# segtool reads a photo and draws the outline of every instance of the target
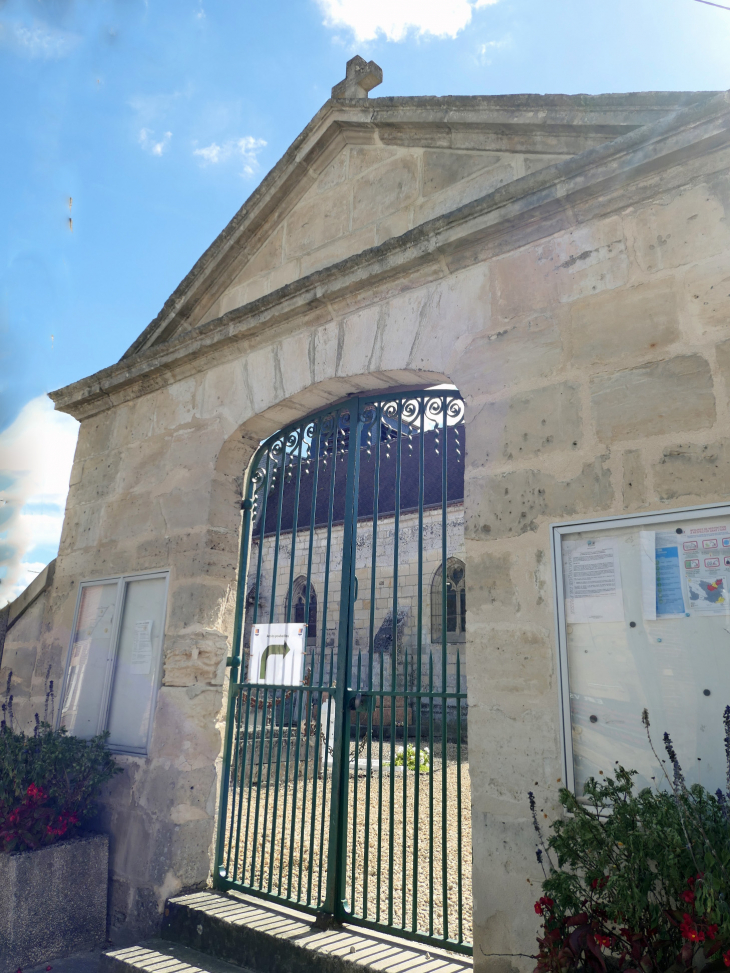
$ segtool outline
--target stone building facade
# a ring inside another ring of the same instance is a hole
[[[149,753],[120,757],[126,770],[105,795],[103,822],[112,836],[110,934],[118,943],[145,935],[157,926],[167,896],[207,881],[214,835],[225,664],[230,647],[244,474],[258,443],[285,424],[357,391],[454,383],[466,401],[464,553],[468,583],[466,639],[472,816],[475,968],[520,968],[534,947],[533,883],[540,881],[525,795],[532,787],[548,815],[557,814],[557,792],[564,777],[549,546],[550,522],[727,500],[730,457],[730,97],[726,93],[652,93],[623,95],[338,99],[326,103],[119,362],[52,395],[57,407],[82,420],[61,543],[32,654],[20,668],[9,628],[0,680],[13,668],[16,718],[27,725],[44,706],[49,678],[62,680],[80,581],[146,571],[170,572],[163,661]]]

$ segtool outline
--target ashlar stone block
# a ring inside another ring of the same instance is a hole
[[[466,347],[451,370],[454,382],[465,396],[476,399],[492,394],[517,383],[530,382],[548,377],[557,369],[561,362],[563,350],[561,334],[552,316],[540,314],[523,320],[498,330],[495,326],[476,335]]]
[[[664,448],[661,459],[653,466],[653,473],[655,488],[660,499],[669,500],[687,496],[709,499],[721,498],[727,496],[727,485],[730,480],[730,440],[725,439],[703,445],[694,443],[680,444]]]
[[[403,156],[394,159],[378,167],[376,171],[366,173],[355,182],[353,192],[353,228],[358,228],[383,217],[414,202],[418,195],[418,170],[417,161],[414,157]]]
[[[724,253],[722,256],[699,264],[689,269],[685,274],[684,287],[689,313],[702,327],[720,327],[730,325],[730,257]]]
[[[677,431],[707,428],[715,422],[716,414],[712,378],[708,362],[701,355],[687,355],[660,362],[655,362],[592,379],[590,385],[592,406],[597,434],[601,441],[608,443],[618,440],[635,439]]]
[[[643,356],[655,354],[657,349],[664,349],[680,338],[679,316],[673,281],[668,278],[631,287],[616,289],[577,301],[571,305],[569,315],[571,358],[577,363],[604,363],[626,356]]]
[[[299,256],[343,235],[349,231],[350,210],[350,192],[348,186],[340,186],[326,193],[318,194],[311,198],[307,196],[286,219],[285,244],[287,257]]]
[[[467,440],[470,465],[502,458],[519,462],[520,459],[558,450],[579,448],[581,440],[580,388],[573,383],[566,382],[534,390],[502,401],[487,403],[473,418]],[[477,451],[482,448],[482,455]]]
[[[465,483],[465,504],[472,514],[465,527],[465,536],[470,539],[515,536],[538,529],[538,520],[547,517],[568,517],[580,513],[606,509],[613,499],[610,471],[605,465],[609,456],[603,455],[584,465],[580,473],[568,480],[560,480],[554,475],[533,469],[522,470],[487,476],[467,476]]]
[[[642,270],[650,273],[691,263],[730,249],[730,233],[723,205],[707,185],[682,188],[670,197],[640,209],[629,224],[628,232],[637,262]]]

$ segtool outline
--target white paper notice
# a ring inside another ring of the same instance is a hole
[[[619,560],[616,541],[610,538],[564,542],[562,548],[566,612],[566,622],[571,623],[624,621],[624,613]]]
[[[146,675],[150,673],[152,658],[152,643],[151,639],[153,620],[143,620],[135,622],[135,630],[134,641],[130,663],[130,672],[133,674]]]
[[[647,620],[656,620],[656,552],[655,531],[640,531],[640,548],[642,592],[642,608],[643,618]]]

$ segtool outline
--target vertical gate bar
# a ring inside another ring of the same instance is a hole
[[[279,696],[279,689],[272,685],[270,709],[268,757],[267,762],[267,773],[262,833],[259,888],[263,888],[264,876],[266,841],[267,832],[269,821],[268,814],[271,783],[271,769],[274,746],[273,741],[277,707]]]
[[[418,469],[418,522],[417,623],[416,690],[420,694],[422,687],[423,615],[423,540],[425,457],[425,412],[427,400],[423,394],[420,399],[419,422]],[[416,750],[415,759],[417,771],[414,782],[414,818],[413,865],[412,920],[411,929],[415,934],[417,927],[417,909],[419,854],[420,779],[421,717],[422,699],[419,694],[417,701],[415,739]]]
[[[293,687],[289,711],[289,721],[287,735],[287,745],[284,788],[284,800],[282,814],[279,865],[279,872],[277,894],[281,896],[281,890],[283,874],[283,866],[285,839],[287,824],[287,814],[289,791],[290,760],[292,747],[293,725],[294,712],[295,708],[294,701],[294,694],[296,690],[297,709],[302,694],[299,687]],[[297,722],[297,733],[301,728]]]
[[[334,739],[330,740],[330,729],[331,725],[330,708],[333,704],[333,695],[329,692],[328,714],[327,727],[325,733],[325,751],[323,757],[323,779],[319,858],[320,864],[318,883],[318,904],[323,906],[322,893],[322,864],[324,860],[324,843],[327,796],[327,778],[330,749],[330,742],[334,751]],[[334,660],[334,649],[332,648],[330,654],[330,672],[333,672]],[[332,799],[330,793],[330,820],[332,815],[331,805]],[[327,874],[329,877],[329,865]]]
[[[256,738],[258,721],[258,714],[260,703],[259,693],[260,691],[258,685],[256,688],[256,700],[254,708],[254,720],[252,740],[252,755],[249,781],[246,824],[242,870],[242,879],[245,879],[245,874],[248,861],[248,847],[250,832],[250,820],[253,801],[251,796],[253,791],[253,785],[254,765],[256,760],[255,753]]]
[[[339,427],[340,411],[334,413],[335,433],[332,468],[330,474],[326,549],[325,556],[323,603],[322,618],[321,659],[320,686],[322,682],[322,675],[324,668],[326,649],[327,618],[329,594],[330,567],[332,538],[332,526],[334,506],[334,499],[336,464],[336,434]],[[333,683],[333,674],[330,667],[329,684]],[[327,444],[327,439],[325,439],[325,452]]]
[[[383,726],[384,720],[384,659],[381,651],[380,668],[379,719],[379,735],[380,751],[378,793],[378,810],[377,825],[378,829],[377,848],[376,905],[376,921],[380,922],[381,906],[382,839],[382,823],[383,817],[382,813],[383,797],[383,768],[384,746]],[[389,772],[392,773],[392,766]]]
[[[263,756],[266,739],[267,706],[268,686],[263,684],[263,699],[261,729],[261,737],[259,745],[259,766],[257,778],[257,787],[256,806],[254,820],[254,827],[252,839],[251,878],[251,886],[255,885],[257,849],[259,814],[260,814],[261,782],[263,771]]]
[[[375,413],[373,423],[368,433],[368,439],[372,439],[373,429],[377,430],[374,457],[371,573],[370,598],[370,611],[368,635],[368,692],[373,693],[373,682],[377,557],[379,490],[380,458],[380,434],[382,419],[382,403],[375,402],[373,406]],[[363,916],[367,919],[369,876],[370,810],[371,792],[372,736],[374,700],[369,694],[368,699],[368,744],[366,787],[365,826],[363,864],[364,883],[363,898]],[[380,746],[379,771],[382,781],[382,696],[381,699],[379,725],[379,736]],[[379,886],[375,892],[379,897]],[[381,656],[381,674],[382,672],[382,654]]]
[[[237,880],[239,861],[240,837],[242,821],[242,810],[243,798],[245,787],[246,761],[249,732],[248,731],[251,693],[249,688],[246,694],[246,708],[245,731],[243,746],[243,752],[241,764],[241,782],[239,790],[238,816],[236,834],[236,839],[234,860],[233,881]],[[250,807],[250,788],[247,800],[247,807]]]
[[[269,485],[271,468],[271,461],[270,450],[266,449],[266,455],[265,474],[260,487],[261,501],[261,510],[260,525],[258,533],[258,549],[256,577],[254,591],[254,598],[252,618],[252,628],[257,624],[261,585],[261,579],[263,563],[263,556],[266,516],[268,504]],[[247,672],[247,680],[251,683],[251,673]],[[249,655],[250,653],[250,634],[249,636]]]
[[[458,812],[457,821],[457,871],[458,893],[458,942],[463,942],[462,860],[462,815],[461,764],[461,685],[460,652],[457,648],[456,669],[457,707],[457,724],[456,728],[457,742],[457,808]]]
[[[314,853],[317,810],[317,801],[321,736],[322,704],[322,692],[318,696],[313,763],[312,811],[311,816],[310,847],[310,854],[312,862]],[[307,902],[311,904],[313,877],[313,869],[309,868]],[[321,853],[318,866],[321,875],[322,864]],[[309,746],[309,739],[310,729],[308,728],[307,746]],[[312,704],[314,709],[314,697],[312,697]],[[324,791],[322,799],[324,802]]]
[[[236,807],[236,793],[238,774],[239,741],[240,731],[240,691],[239,689],[234,700],[234,708],[233,719],[235,726],[235,738],[234,753],[232,773],[229,778],[232,782],[229,786],[229,799],[231,810],[230,827],[228,830],[227,849],[225,869],[227,876],[229,871],[232,840]]]
[[[297,738],[295,753],[295,765],[296,771],[294,779],[293,795],[292,800],[292,814],[289,855],[287,888],[286,899],[291,898],[293,867],[293,860],[295,844],[295,838],[298,804],[297,805],[300,759],[300,752],[301,734],[298,728]],[[304,703],[304,693],[299,693],[299,698],[297,720],[297,724],[299,729],[301,726],[302,711]]]
[[[290,569],[289,574],[288,597],[288,609],[286,615],[286,622],[290,624],[293,607],[293,586],[298,527],[298,519],[302,464],[302,452],[306,422],[299,427],[298,459],[296,465],[296,479],[291,531]],[[308,614],[308,601],[305,601],[305,614]],[[282,480],[281,499],[283,500],[284,489]],[[310,580],[308,575],[307,580],[307,588],[309,588]],[[305,634],[305,647],[307,637]]]
[[[360,401],[357,397],[349,400],[349,427],[346,488],[341,591],[338,636],[337,682],[340,713],[335,712],[334,760],[331,793],[330,824],[330,839],[328,859],[328,889],[325,910],[340,918],[345,914],[345,864],[347,849],[347,835],[346,831],[347,809],[346,800],[349,778],[349,760],[343,761],[345,746],[344,733],[349,724],[349,711],[345,712],[347,688],[351,680],[350,664],[352,620],[351,608],[354,584],[354,548],[357,518],[357,479],[359,467]],[[349,738],[346,747],[349,754]]]
[[[395,828],[394,812],[395,792],[395,752],[396,714],[397,700],[395,694],[397,687],[397,616],[398,604],[400,493],[401,458],[400,449],[400,436],[402,429],[402,399],[396,399],[398,416],[396,447],[396,468],[394,492],[394,548],[393,563],[394,567],[392,621],[391,668],[391,693],[390,700],[391,722],[391,765],[389,794],[390,798],[389,821],[389,893],[388,924],[393,926],[393,883]]]
[[[351,910],[355,913],[356,895],[356,885],[357,863],[356,857],[358,826],[358,791],[359,769],[359,745],[360,723],[359,710],[354,710],[355,731],[354,754],[353,799],[352,853],[351,858],[351,894],[350,898]],[[360,651],[358,652],[357,673],[355,688],[358,694],[360,694],[362,669],[362,656]]]
[[[447,847],[447,697],[448,660],[447,639],[446,585],[447,539],[447,507],[448,485],[447,451],[448,437],[447,410],[447,395],[444,393],[442,401],[442,422],[443,430],[442,463],[442,595],[443,606],[442,617],[443,622],[442,633],[441,721],[442,727],[442,779],[441,838],[443,917],[443,938],[448,940],[448,881],[447,868],[448,864]]]
[[[402,928],[406,929],[407,909],[407,866],[406,862],[407,856],[407,806],[408,752],[408,697],[405,691],[408,671],[408,652],[406,647],[404,655],[404,680],[403,713],[404,717],[403,744],[403,793],[402,816],[402,883],[401,924]],[[416,764],[416,775],[419,769]]]
[[[274,544],[273,543],[274,553],[272,575],[271,597],[269,613],[269,623],[273,625],[276,606],[276,594],[281,532],[281,525],[285,487],[285,479],[287,466],[286,435],[281,435],[283,453],[279,464],[280,470],[279,493],[278,498]]]
[[[429,749],[431,757],[429,763],[429,886],[431,892],[429,899],[429,936],[433,936],[434,916],[433,900],[434,878],[434,862],[433,858],[434,846],[433,842],[434,836],[434,822],[433,818],[434,808],[433,796],[434,786],[433,776],[434,766],[434,733],[433,712],[434,708],[433,685],[433,654],[432,650],[429,654]]]
[[[241,662],[242,631],[244,626],[243,615],[245,611],[245,579],[248,566],[253,503],[248,495],[243,504],[243,514],[241,528],[241,537],[238,562],[238,587],[234,618],[234,628],[231,647],[231,654],[234,662],[229,671],[228,704],[228,714],[233,707]],[[227,814],[228,793],[230,784],[230,762],[234,728],[233,721],[229,719],[225,734],[221,778],[220,804],[218,824],[219,832],[217,836],[215,863],[215,879],[219,877],[224,851]],[[247,495],[253,492],[253,482],[250,476],[246,488]],[[254,469],[258,457],[254,456]]]
[[[308,546],[307,573],[307,586],[305,594],[307,637],[309,632],[309,617],[311,593],[311,579],[316,516],[317,493],[319,481],[319,456],[322,424],[324,420],[323,418],[315,423],[309,448],[310,452],[309,464],[313,466],[312,479],[312,496],[310,510],[310,524]],[[313,650],[311,684],[315,685],[315,663]],[[326,632],[326,609],[323,615],[321,624]],[[319,685],[322,685],[323,666],[320,666],[320,674]],[[316,630],[315,632],[315,645],[316,643]]]
[[[367,701],[367,740],[365,816],[364,829],[363,874],[363,918],[368,919],[368,911],[369,889],[368,884],[369,862],[370,812],[372,765],[372,740],[373,718],[373,697],[369,693],[366,697]],[[369,677],[370,689],[372,689],[372,672]]]
[[[283,687],[281,693],[281,707],[279,715],[279,728],[275,777],[274,786],[274,801],[272,810],[271,841],[269,859],[269,874],[267,891],[271,893],[275,858],[275,847],[278,819],[277,815],[279,799],[279,785],[282,750],[284,731],[284,714],[287,695]],[[273,712],[272,714],[272,734],[273,732]],[[291,691],[288,696],[291,700]]]
[[[300,845],[300,854],[298,875],[297,900],[301,902],[302,876],[303,872],[304,850],[305,820],[307,801],[307,792],[309,765],[309,750],[308,741],[305,741],[304,769],[303,774],[302,803]],[[305,726],[309,726],[311,721],[312,694],[310,690],[307,695]],[[314,814],[314,808],[311,813]]]

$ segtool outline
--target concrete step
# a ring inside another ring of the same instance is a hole
[[[220,959],[262,973],[361,973],[368,968],[384,973],[474,973],[471,957],[415,943],[353,925],[336,926],[326,930],[314,928],[312,916],[282,905],[235,892],[223,893],[201,892],[173,898],[167,902],[161,935],[169,941],[179,943]]]
[[[99,956],[99,973],[251,973],[240,966],[228,963],[181,944],[159,939],[155,939],[135,946],[110,950]]]

